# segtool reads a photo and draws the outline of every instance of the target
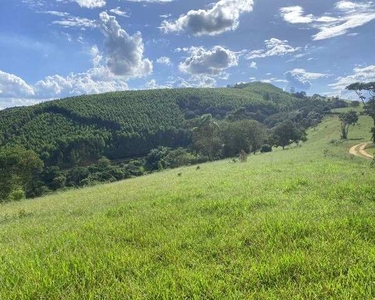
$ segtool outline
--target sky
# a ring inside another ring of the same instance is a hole
[[[0,0],[0,109],[14,106],[29,105],[43,101],[84,94],[92,94],[118,90],[194,87],[223,87],[241,82],[261,81],[271,83],[287,91],[293,89],[313,94],[351,98],[356,96],[344,90],[348,84],[359,81],[375,81],[375,3],[371,1],[307,0],[47,0]]]

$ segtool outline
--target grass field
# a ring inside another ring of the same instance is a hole
[[[367,147],[366,148],[366,152],[374,156],[375,156],[375,144],[372,144]]]
[[[351,146],[370,139],[370,118],[361,117],[360,124],[349,131],[349,141],[340,142],[340,127],[336,116],[326,118],[318,128],[309,131],[309,141],[301,147],[292,147],[285,151],[277,150],[269,154],[251,156],[247,163],[234,163],[228,160],[201,165],[199,170],[193,167],[167,171],[117,183],[66,192],[34,200],[5,204],[0,207],[0,299],[295,299],[375,299],[375,171],[367,160],[350,156],[348,151]]]

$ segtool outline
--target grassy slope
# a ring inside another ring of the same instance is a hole
[[[328,142],[340,136],[338,118],[329,117],[315,130],[310,131],[310,140],[304,147],[249,157],[247,164],[232,163],[227,160],[201,166],[200,171],[192,167],[168,171],[131,180],[64,193],[35,200],[3,205],[0,210],[0,299],[44,298],[49,299],[91,299],[95,296],[100,299],[221,299],[370,299],[375,297],[375,192],[374,171],[366,160],[350,157],[347,152],[350,146],[360,142],[356,140],[335,144]],[[369,140],[370,119],[361,116],[361,125],[350,131],[350,138]]]

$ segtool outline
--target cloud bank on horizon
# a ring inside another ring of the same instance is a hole
[[[304,90],[311,94],[352,96],[344,90],[348,84],[358,81],[375,81],[375,58],[373,33],[375,29],[375,3],[371,1],[337,0],[317,0],[310,3],[300,0],[294,0],[292,7],[270,0],[193,0],[189,1],[173,0],[16,0],[0,4],[3,15],[0,19],[0,109],[13,106],[27,105],[50,99],[120,90],[184,87],[207,87],[224,86],[238,82],[262,81],[274,84],[284,89]]]

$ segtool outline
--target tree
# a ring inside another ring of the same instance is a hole
[[[300,141],[306,141],[306,133],[302,130],[298,129],[292,121],[288,120],[274,128],[273,133],[273,141],[275,146],[279,146],[283,147],[284,150],[286,145],[288,145],[294,142],[294,143],[298,143]]]
[[[219,153],[222,147],[222,143],[219,134],[219,127],[210,114],[201,116],[198,126],[193,129],[193,149],[198,152],[204,156],[207,156],[212,161]]]
[[[350,126],[354,126],[358,121],[358,116],[356,112],[354,111],[348,111],[350,112],[342,113],[340,114],[339,118],[341,122],[341,133],[342,131],[341,138],[343,139],[347,139],[348,137],[349,128]]]
[[[26,191],[30,186],[33,180],[43,167],[43,163],[36,154],[35,152],[18,147],[17,147],[0,150],[0,201],[5,201],[9,199],[10,194],[14,191],[19,190]]]
[[[374,125],[371,130],[372,134],[372,139],[375,144],[375,82],[366,83],[362,83],[358,82],[350,85],[346,88],[348,90],[355,91],[362,102],[364,106],[364,110],[366,114],[370,116],[373,120]],[[368,93],[366,97],[364,93]]]
[[[254,154],[260,149],[264,142],[265,138],[265,127],[256,121],[252,120],[242,120],[231,123],[226,124],[221,131],[222,139],[224,143],[224,156],[228,157],[232,157],[239,154],[242,150],[248,153],[253,152]]]
[[[360,102],[358,101],[351,101],[350,106],[353,107],[359,107],[360,106]]]

